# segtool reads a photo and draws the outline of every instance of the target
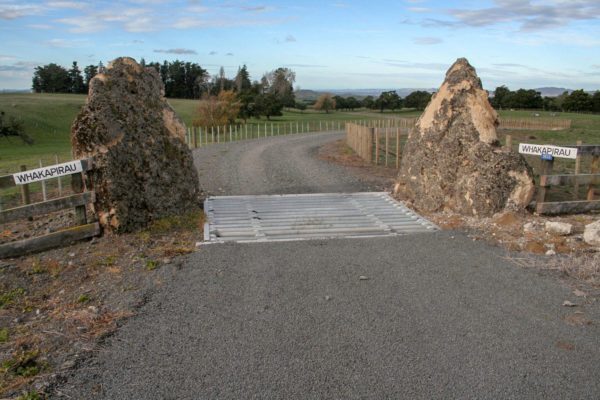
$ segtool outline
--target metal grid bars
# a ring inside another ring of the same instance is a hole
[[[257,242],[355,237],[371,237],[392,236],[437,231],[436,226],[392,198],[387,192],[366,192],[364,193],[348,193],[236,196],[218,196],[206,198],[205,205],[207,220],[204,234],[206,242]]]

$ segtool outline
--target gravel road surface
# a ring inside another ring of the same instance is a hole
[[[600,316],[596,299],[577,297],[556,276],[523,269],[508,262],[504,251],[470,239],[467,235],[448,231],[384,239],[352,239],[275,243],[207,245],[186,258],[181,270],[158,290],[148,303],[104,344],[97,355],[76,369],[56,398],[145,399],[480,399],[600,399]],[[346,174],[339,168],[312,159],[316,146],[337,136],[329,135],[298,136],[216,146],[196,151],[197,165],[204,168],[200,179],[208,192],[216,194],[286,193],[369,190],[368,185]],[[566,299],[579,306],[561,306]]]
[[[371,183],[362,181],[348,173],[344,168],[315,158],[318,148],[324,144],[345,137],[341,131],[321,134],[307,134],[277,137],[209,146],[195,151],[194,156],[196,166],[199,172],[201,186],[208,193],[212,195],[277,194],[373,191],[381,190]]]

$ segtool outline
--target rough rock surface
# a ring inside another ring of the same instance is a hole
[[[466,59],[460,58],[452,65],[446,75],[446,79],[417,122],[415,129],[411,132],[404,150],[397,193],[413,203],[418,208],[425,211],[451,210],[466,215],[484,215],[488,216],[507,208],[518,210],[528,205],[535,191],[532,171],[521,155],[505,151],[498,142],[496,132],[498,117],[488,100],[488,94],[483,89],[475,70]]]
[[[97,198],[94,208],[102,225],[118,232],[133,231],[143,227],[153,219],[180,213],[198,205],[199,193],[198,179],[191,154],[184,141],[186,130],[185,126],[165,100],[163,83],[155,70],[143,67],[130,58],[118,58],[111,63],[104,73],[100,73],[91,80],[87,102],[72,125],[71,137],[75,158],[94,157],[95,168],[90,175]]]
[[[583,236],[585,243],[596,246],[600,246],[600,220],[595,222],[587,225],[586,224]]]
[[[572,224],[563,222],[547,221],[545,224],[545,230],[550,233],[558,235],[570,235],[572,232],[573,225]]]

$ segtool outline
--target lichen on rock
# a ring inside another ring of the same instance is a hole
[[[402,156],[402,163],[396,193],[410,201],[418,208],[425,211],[436,211],[449,210],[468,215],[491,215],[507,208],[522,209],[528,205],[535,191],[532,171],[521,155],[507,151],[500,146],[496,131],[499,116],[489,103],[487,93],[483,88],[474,68],[464,58],[460,58],[448,70],[445,80],[419,119],[410,134]]]
[[[72,125],[71,138],[74,156],[78,158],[94,157],[94,169],[90,174],[90,182],[97,194],[94,208],[100,222],[104,227],[117,232],[128,232],[142,228],[155,219],[184,212],[199,205],[199,191],[198,180],[191,153],[185,142],[185,126],[165,99],[163,84],[157,72],[151,68],[144,68],[131,58],[118,58],[109,65],[104,73],[96,75],[90,82],[90,89],[86,103]]]

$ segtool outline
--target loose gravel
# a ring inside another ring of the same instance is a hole
[[[344,133],[334,132],[322,134],[307,134],[275,137],[207,146],[194,151],[194,161],[199,173],[200,184],[203,190],[211,195],[287,194],[302,193],[325,193],[371,191],[379,190],[372,183],[363,181],[347,172],[343,167],[325,162],[314,157],[323,144],[342,138]]]
[[[157,294],[104,345],[97,355],[74,372],[55,398],[118,399],[392,399],[471,398],[531,399],[562,398],[593,399],[600,398],[600,316],[596,298],[579,296],[553,275],[517,267],[506,259],[507,253],[457,232],[448,231],[383,239],[343,239],[277,243],[205,245],[186,259],[179,274],[164,284]],[[345,173],[344,169],[313,159],[318,145],[340,137],[334,133],[277,138],[209,147],[194,152],[202,185],[209,194],[272,194],[370,190],[367,184]],[[578,306],[564,308],[565,299]]]

